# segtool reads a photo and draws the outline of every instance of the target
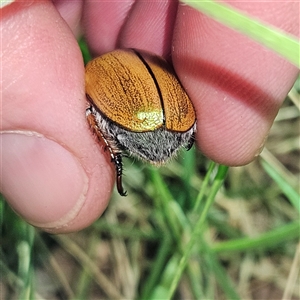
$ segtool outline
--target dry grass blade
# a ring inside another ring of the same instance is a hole
[[[296,250],[292,266],[291,267],[289,275],[287,282],[282,299],[283,300],[288,300],[292,299],[293,291],[294,291],[296,286],[297,286],[297,279],[299,282],[300,267],[300,242],[299,242]],[[299,287],[299,283],[298,284],[298,289]]]
[[[107,295],[111,299],[124,299],[125,297],[117,290],[115,285],[113,285],[109,279],[101,272],[95,264],[85,253],[80,247],[69,238],[65,235],[58,235],[53,238],[68,252],[90,273],[95,281]]]

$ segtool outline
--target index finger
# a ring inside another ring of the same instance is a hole
[[[248,163],[258,155],[262,149],[269,130],[281,104],[296,79],[298,72],[297,68],[271,50],[266,48],[247,37],[217,22],[192,8],[185,5],[179,5],[174,36],[174,50],[172,54],[174,66],[180,79],[194,103],[198,118],[197,137],[198,145],[205,155],[217,162],[228,165],[242,165]],[[232,4],[252,15],[289,33],[299,34],[297,2],[280,2],[276,3],[258,2],[236,2]]]

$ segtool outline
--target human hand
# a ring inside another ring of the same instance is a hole
[[[122,47],[141,48],[167,57],[171,53],[176,72],[194,104],[197,112],[197,144],[205,155],[220,163],[233,166],[247,164],[258,155],[273,121],[282,102],[297,76],[298,70],[287,61],[244,36],[218,23],[185,5],[178,5],[174,0],[153,2],[120,2],[58,1],[54,4],[46,1],[16,2],[2,9],[1,24],[2,46],[2,67],[1,152],[2,158],[1,191],[14,210],[30,223],[52,232],[69,232],[86,227],[98,217],[107,206],[114,183],[114,169],[109,157],[97,143],[90,131],[85,118],[84,67],[80,51],[73,33],[80,32],[79,21],[82,15],[82,26],[92,51],[96,55]],[[268,3],[264,2],[238,2],[233,5],[292,34],[298,34],[298,17],[297,2]]]

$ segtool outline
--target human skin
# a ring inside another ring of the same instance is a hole
[[[2,67],[1,148],[1,191],[12,208],[28,222],[49,232],[58,233],[80,230],[90,224],[102,214],[108,204],[114,184],[114,168],[109,158],[90,131],[85,118],[86,102],[84,88],[84,66],[75,36],[83,31],[94,56],[122,47],[145,49],[161,55],[172,62],[178,76],[194,104],[197,114],[197,145],[207,157],[219,163],[231,166],[245,165],[253,160],[260,153],[269,130],[281,104],[296,79],[298,69],[281,57],[239,33],[224,26],[189,7],[170,0],[154,2],[150,1],[95,2],[89,1],[37,1],[13,3],[1,9],[1,35],[2,39],[1,60]],[[243,2],[231,1],[230,5],[296,36],[299,32],[298,2],[290,1],[272,3],[259,1]]]

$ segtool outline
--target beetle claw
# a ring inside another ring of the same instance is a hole
[[[120,195],[123,196],[127,196],[127,191],[124,191],[122,184],[122,173],[123,169],[122,162],[122,156],[123,155],[119,154],[114,157],[114,161],[116,168],[116,181],[117,189]]]
[[[185,147],[185,148],[188,152],[192,147],[195,141],[195,135],[193,134],[190,139],[188,143]]]
[[[124,191],[122,184],[122,175],[116,177],[117,187],[118,193],[122,196],[127,196],[127,191]]]

